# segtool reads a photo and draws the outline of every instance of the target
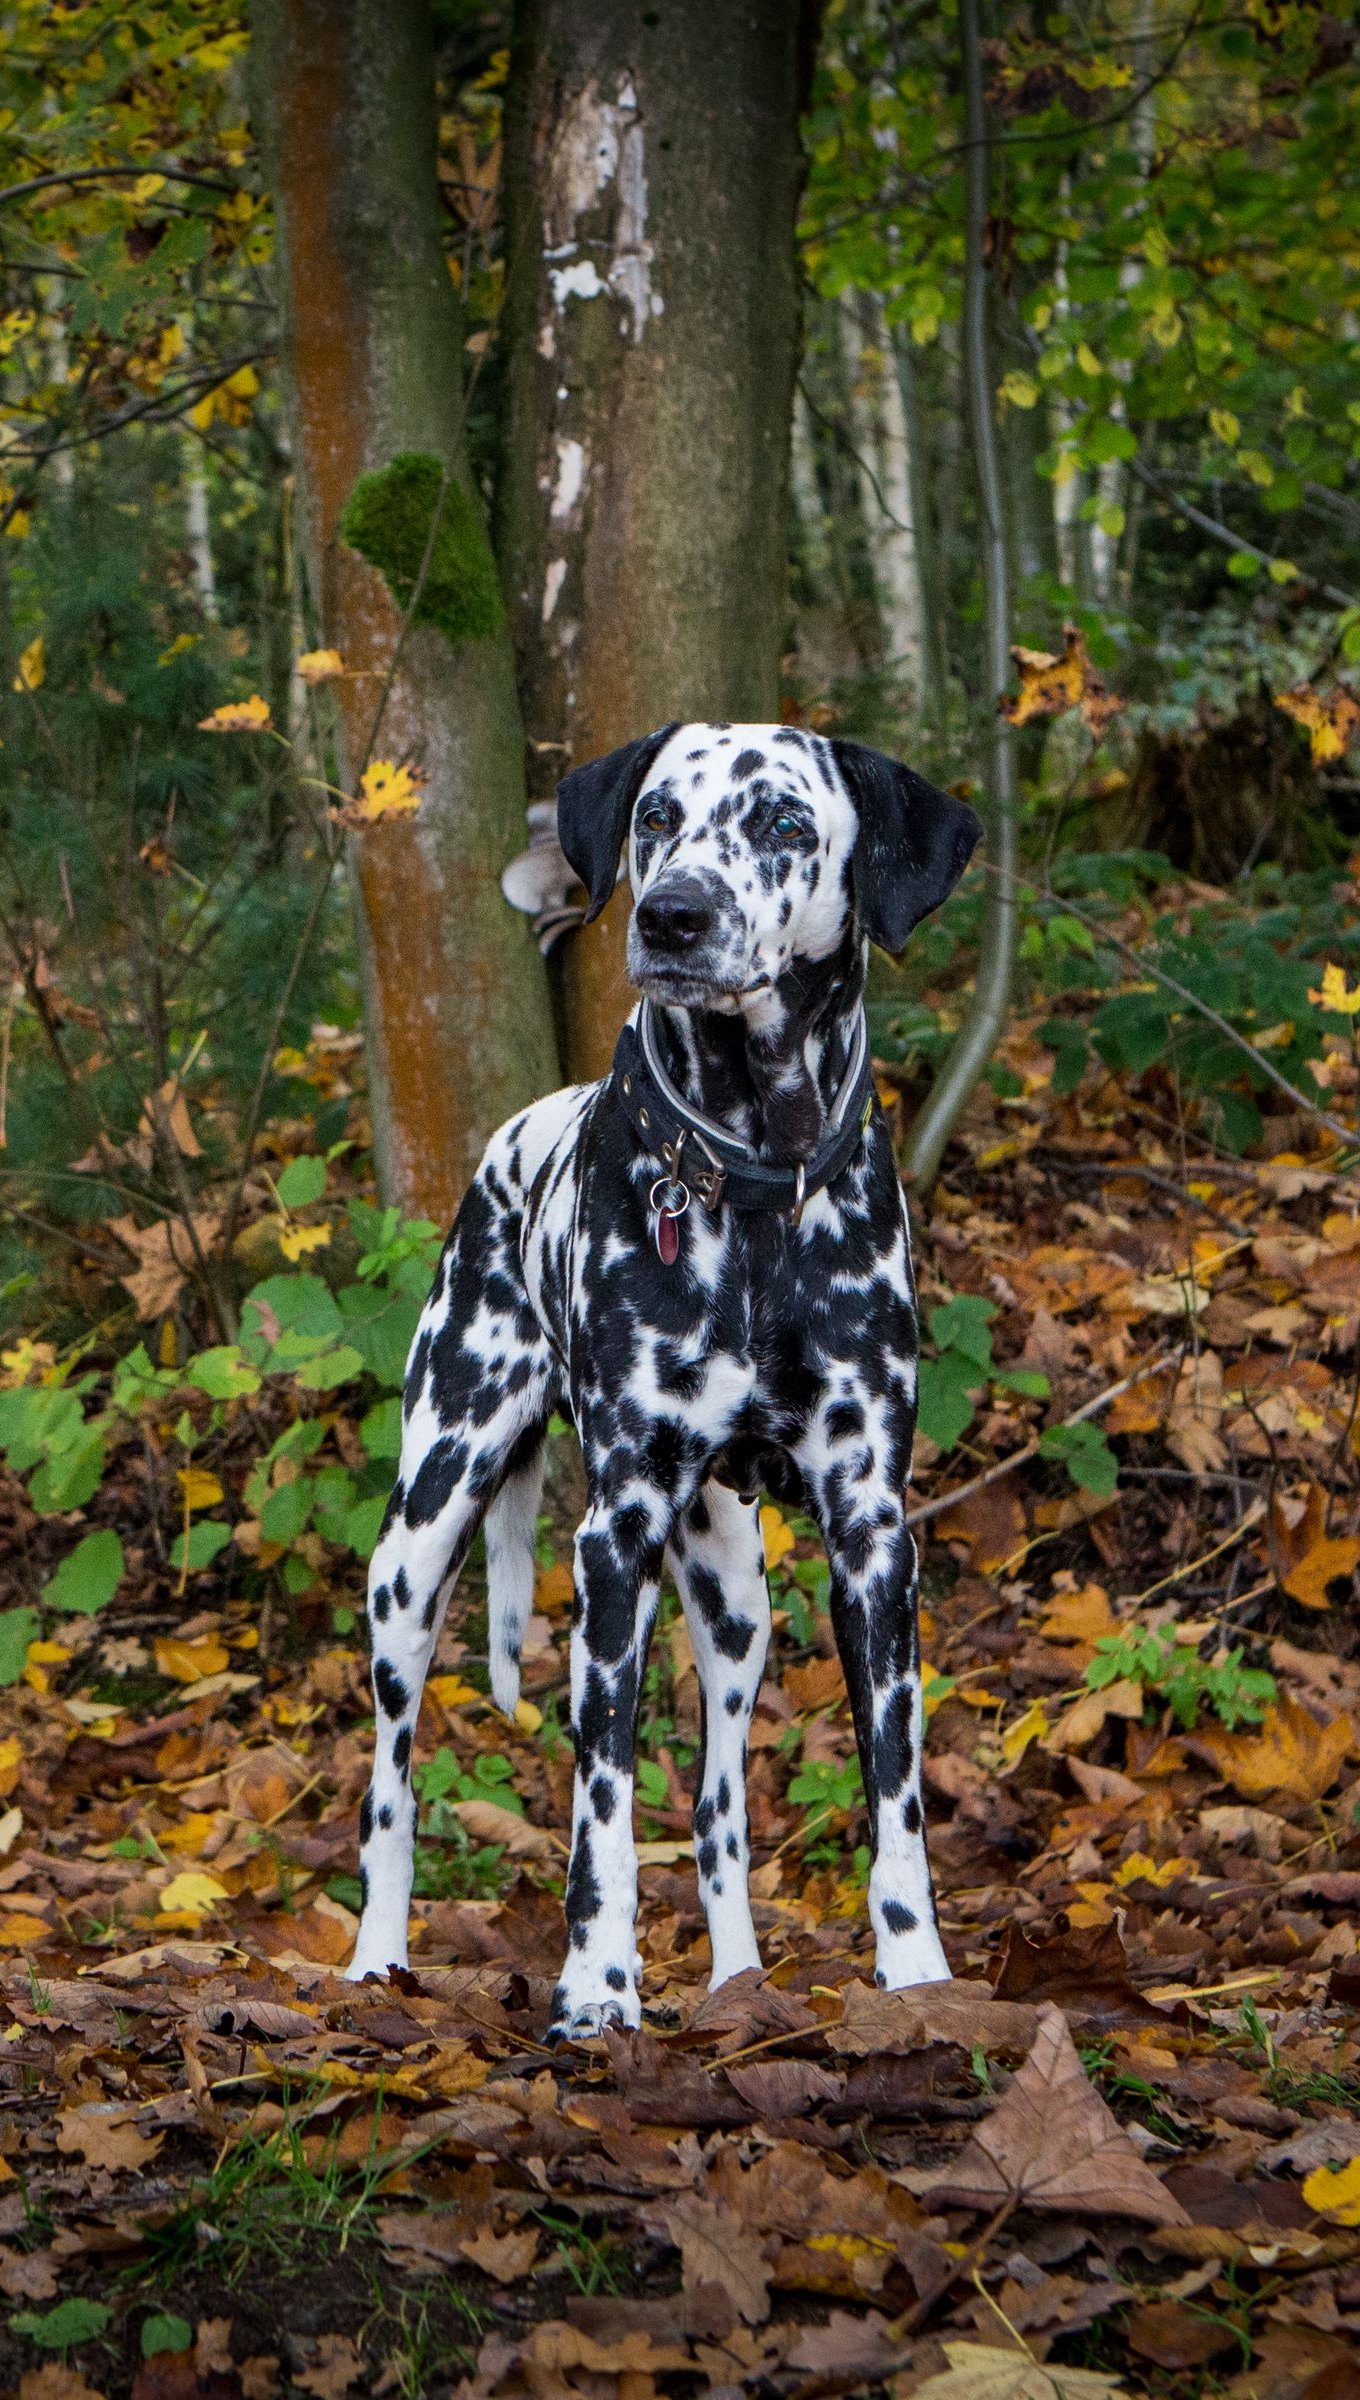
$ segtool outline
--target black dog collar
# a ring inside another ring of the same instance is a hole
[[[651,1005],[644,999],[637,1023],[624,1026],[617,1043],[612,1072],[612,1086],[642,1148],[659,1160],[668,1190],[692,1191],[707,1209],[715,1210],[724,1200],[736,1208],[769,1210],[789,1214],[797,1224],[807,1198],[832,1183],[848,1165],[859,1144],[872,1107],[873,1079],[867,1023],[862,1009],[857,1017],[847,1070],[829,1110],[826,1132],[808,1160],[792,1168],[770,1165],[743,1138],[694,1109],[674,1085],[662,1064]],[[668,1196],[659,1205],[664,1212],[672,1207]]]

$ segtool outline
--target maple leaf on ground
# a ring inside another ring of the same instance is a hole
[[[539,2239],[537,2230],[533,2228],[496,2235],[489,2226],[484,2226],[474,2235],[463,2240],[460,2246],[462,2257],[498,2283],[508,2286],[522,2281],[530,2272],[538,2255]]]
[[[1056,2007],[1045,2005],[1032,2050],[990,2118],[980,2128],[931,2194],[934,2200],[991,2212],[1008,2201],[1042,2210],[1131,2217],[1156,2225],[1189,2224],[1187,2213],[1142,2159],[1115,2117],[1088,2080],[1064,2018]]]
[[[1330,1605],[1329,1588],[1334,1581],[1353,1575],[1360,1560],[1360,1537],[1331,1537],[1326,1530],[1326,1500],[1322,1489],[1316,1483],[1309,1487],[1302,1510],[1297,1516],[1277,1497],[1272,1508],[1271,1523],[1284,1591],[1301,1605],[1323,1611]]]
[[[760,2325],[769,2314],[769,2246],[743,2223],[734,2211],[691,2193],[654,2211],[654,2219],[667,2233],[681,2254],[684,2287],[687,2298],[696,2298],[704,2285],[717,2285],[729,2298],[741,2318],[749,2325]]]
[[[293,2370],[292,2380],[298,2387],[315,2395],[317,2400],[342,2400],[367,2372],[363,2356],[354,2340],[345,2335],[325,2334],[318,2339],[314,2362],[303,2371]]]
[[[1016,696],[1004,696],[998,704],[1001,715],[1018,728],[1036,719],[1061,715],[1078,706],[1087,729],[1097,740],[1127,704],[1108,690],[1092,665],[1081,629],[1071,624],[1064,626],[1064,653],[1051,654],[1012,645],[1012,655],[1020,674],[1020,690]]]
[[[1306,682],[1274,696],[1274,705],[1308,732],[1313,761],[1320,763],[1340,759],[1360,729],[1360,702],[1347,686],[1338,681],[1325,698]]]
[[[1008,1931],[995,1987],[998,2001],[1039,2005],[1048,2003],[1090,2020],[1123,2025],[1168,2025],[1166,2014],[1145,2000],[1131,1980],[1123,1940],[1116,1925],[1074,1929],[1048,1938],[1033,1935],[1014,1923]]]
[[[1207,1755],[1220,1772],[1244,1798],[1250,1800],[1279,1792],[1312,1805],[1321,1800],[1337,1779],[1354,1739],[1353,1725],[1344,1713],[1322,1724],[1299,1702],[1285,1694],[1268,1710],[1259,1731],[1231,1734],[1219,1727],[1205,1727],[1189,1738],[1191,1748]]]
[[[270,709],[267,701],[256,693],[245,700],[224,703],[199,722],[198,729],[216,732],[249,731],[262,731],[270,727]]]
[[[956,1980],[886,1992],[856,1981],[844,1987],[842,2023],[827,2028],[827,2040],[836,2051],[861,2056],[885,2052],[908,2052],[942,2042],[970,2050],[979,2046],[989,2055],[1023,2052],[1032,2045],[1040,2021],[1034,2009],[997,2000],[987,1984]]]
[[[133,1299],[139,1320],[159,1316],[174,1305],[194,1263],[194,1250],[186,1227],[177,1220],[162,1220],[142,1229],[131,1216],[108,1220],[108,1228],[136,1255],[137,1269],[118,1278]],[[202,1253],[208,1256],[217,1240],[222,1220],[219,1212],[206,1211],[194,1213],[193,1224]]]
[[[1027,2350],[953,2341],[943,2344],[949,2367],[916,2385],[912,2400],[1115,2400],[1128,2389],[1120,2380],[1107,2374],[1036,2361]]]

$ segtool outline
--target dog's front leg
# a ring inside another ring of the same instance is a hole
[[[709,1481],[673,1529],[669,1558],[691,1637],[703,1701],[704,1748],[694,1814],[695,1851],[712,1952],[711,1988],[761,1963],[749,1904],[749,1837],[746,1804],[747,1740],[764,1667],[770,1628],[770,1605],[758,1511],[731,1490]]]
[[[831,1468],[817,1479],[818,1509],[831,1572],[831,1612],[851,1704],[868,1809],[871,1853],[869,1912],[876,1939],[876,1982],[890,1989],[949,1979],[951,1970],[939,1937],[926,1845],[921,1790],[923,1715],[917,1616],[918,1568],[915,1544],[905,1521],[905,1504],[893,1473],[876,1474],[862,1444],[825,1442],[818,1446]],[[859,1472],[847,1475],[836,1451],[849,1452]]]
[[[639,1539],[636,1490],[630,1508],[592,1506],[578,1531],[576,1546],[576,1602],[571,1645],[571,1706],[576,1755],[571,1858],[565,1896],[568,1954],[553,1996],[548,2039],[589,2039],[611,2023],[637,2028],[641,2023],[640,1960],[636,1950],[637,1862],[633,1831],[634,1753],[643,1668],[656,1610],[664,1533]]]

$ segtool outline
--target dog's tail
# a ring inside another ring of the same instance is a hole
[[[488,1508],[484,1524],[488,1575],[489,1670],[493,1698],[505,1714],[512,1717],[520,1696],[520,1655],[533,1605],[536,1527],[546,1460],[546,1437],[523,1464],[511,1471]]]

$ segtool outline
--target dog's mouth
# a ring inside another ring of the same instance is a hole
[[[746,1001],[771,989],[770,978],[763,974],[751,976],[731,967],[707,969],[693,964],[681,965],[672,960],[651,962],[641,957],[629,961],[631,981],[650,999],[663,1006],[732,1013]]]

